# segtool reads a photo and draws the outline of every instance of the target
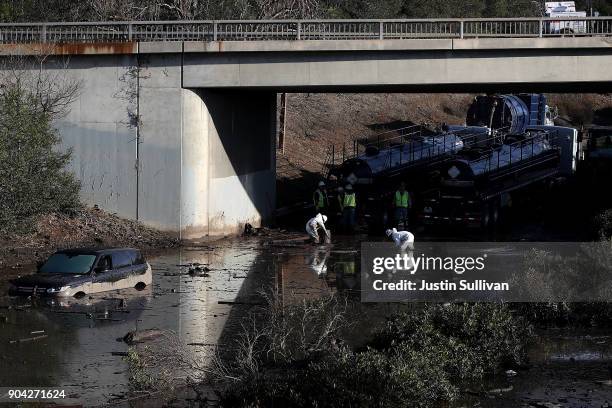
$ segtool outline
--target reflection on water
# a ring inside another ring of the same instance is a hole
[[[328,246],[265,246],[255,240],[224,242],[213,247],[185,248],[149,259],[153,269],[153,285],[143,291],[131,290],[104,293],[78,300],[34,301],[0,297],[0,386],[42,386],[63,388],[76,400],[86,405],[97,405],[125,395],[129,390],[127,364],[122,355],[129,347],[120,340],[130,331],[156,328],[176,332],[194,355],[205,353],[215,344],[224,344],[240,326],[241,319],[254,304],[261,303],[260,293],[262,289],[271,288],[288,304],[340,291],[359,299],[360,293],[358,238]],[[554,336],[544,336],[542,342],[532,349],[532,360],[544,364],[562,364],[597,361],[601,370],[603,361],[610,361],[610,339],[606,337],[581,338],[578,342],[576,336],[564,340]],[[546,375],[536,369],[515,378],[515,389],[534,389],[538,383],[532,376]],[[207,273],[188,275],[189,264],[200,264],[210,269]],[[0,293],[6,294],[7,271],[0,279]],[[505,406],[502,400],[486,406]],[[371,321],[356,322],[371,327]],[[386,305],[379,305],[384,312]]]
[[[275,261],[277,270],[276,283],[276,288],[283,301],[287,304],[331,294],[336,291],[348,291],[351,296],[359,297],[359,281],[356,268],[358,253],[354,250],[344,250],[326,245],[286,249],[279,253]]]

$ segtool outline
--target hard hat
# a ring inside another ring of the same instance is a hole
[[[393,232],[391,229],[387,229],[386,231],[386,235],[389,236],[391,236]]]
[[[345,188],[347,190],[352,190],[352,186],[351,184],[347,184]]]
[[[325,186],[325,182],[324,181],[320,181],[318,184],[319,187],[323,187]]]
[[[322,215],[323,222],[325,223],[327,221],[328,217],[326,215]]]

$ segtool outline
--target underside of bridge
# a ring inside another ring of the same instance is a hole
[[[497,42],[409,41],[317,43],[281,42],[216,44],[177,42],[122,45],[119,50],[107,45],[88,45],[69,57],[60,55],[47,59],[46,70],[81,82],[81,91],[69,114],[57,124],[64,146],[74,148],[72,167],[82,183],[82,196],[85,202],[160,229],[175,232],[185,239],[237,233],[248,223],[257,226],[272,217],[276,200],[275,175],[276,93],[283,91],[320,92],[400,91],[417,92],[493,92],[512,91],[601,92],[612,88],[612,44],[604,37],[571,42],[536,39]],[[71,54],[75,50],[55,45],[51,54]],[[17,51],[23,54],[36,54],[36,47],[24,46]],[[0,47],[0,55],[8,53]]]

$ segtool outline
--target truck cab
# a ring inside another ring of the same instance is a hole
[[[581,20],[578,18],[586,17],[587,13],[584,11],[576,11],[575,1],[563,1],[561,2],[545,2],[545,16],[554,19],[558,19],[558,21],[547,21],[544,29],[546,34],[558,34],[562,35],[567,34],[577,34],[586,33],[586,20]]]

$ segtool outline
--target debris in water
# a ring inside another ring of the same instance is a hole
[[[272,240],[265,243],[264,245],[282,247],[294,247],[301,246],[305,244],[309,243],[310,239],[308,236],[301,236],[296,238],[287,238],[279,240]]]
[[[141,343],[154,340],[164,335],[164,331],[157,329],[146,329],[148,330],[133,331],[126,334],[122,339],[126,344],[130,345],[138,343]]]
[[[210,275],[207,272],[211,271],[208,267],[204,266],[197,265],[189,268],[188,273],[190,276],[194,276],[207,277]]]
[[[256,305],[260,306],[265,304],[261,302],[255,302],[235,301],[228,301],[220,300],[219,299],[218,304],[225,305]]]
[[[490,394],[498,394],[512,391],[513,390],[513,386],[511,385],[509,386],[504,388],[500,388],[492,389],[487,392]]]
[[[46,335],[42,335],[38,336],[15,340],[11,340],[10,343],[11,344],[29,342],[43,339],[49,337]]]

